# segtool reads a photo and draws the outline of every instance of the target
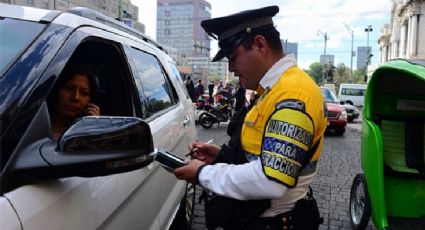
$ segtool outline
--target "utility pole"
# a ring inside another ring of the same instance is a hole
[[[202,55],[202,49],[206,49],[208,52],[207,51],[207,55],[206,58],[207,56],[206,62],[207,60],[207,73],[206,80],[210,79],[209,78],[209,64],[210,60],[209,56],[210,58],[209,51],[210,53],[210,48],[206,46],[201,45],[203,44],[200,45],[196,43],[194,45],[195,51],[196,53],[196,48],[200,48],[200,51]]]
[[[354,31],[345,23],[343,23],[345,26],[348,32],[350,33],[351,37],[351,53],[350,57],[351,55],[350,63],[351,61],[350,70],[350,78],[352,84],[354,82],[353,75],[353,58],[354,54],[353,49],[354,33]]]
[[[321,34],[323,35],[324,39],[324,55],[326,55],[326,48],[327,40],[329,40],[329,39],[326,32],[324,34],[323,32],[319,30],[317,33],[317,37],[318,36]]]
[[[317,37],[318,36],[321,34],[323,35],[324,39],[324,57],[326,60],[326,46],[328,38],[326,31],[324,34],[323,32],[319,30],[317,33]],[[322,84],[324,84],[326,83],[326,79],[325,77],[326,71],[325,72],[326,67],[326,64],[323,64],[322,82]]]
[[[373,55],[372,55],[370,51],[371,51],[371,48],[369,46],[369,32],[372,32],[373,30],[372,25],[368,25],[368,26],[369,27],[365,28],[365,32],[367,32],[367,57],[366,61],[365,76],[365,81],[367,81],[368,68],[368,64],[369,65],[371,60],[370,60]]]
[[[118,0],[117,2],[118,8],[118,20],[121,21],[122,21],[123,16],[122,7],[122,0]]]

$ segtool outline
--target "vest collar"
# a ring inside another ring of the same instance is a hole
[[[266,88],[270,88],[275,84],[282,74],[284,72],[291,67],[297,65],[297,62],[295,58],[294,54],[289,54],[277,61],[266,73],[262,78],[259,83],[259,87],[257,88],[257,92],[261,95],[258,89],[262,88],[262,89],[261,94]]]

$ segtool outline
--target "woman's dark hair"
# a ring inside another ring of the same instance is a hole
[[[277,52],[283,51],[282,43],[281,42],[280,38],[280,34],[273,25],[270,25],[262,27],[253,29],[250,34],[249,34],[245,37],[241,43],[243,47],[247,50],[251,50],[251,45],[253,42],[255,38],[255,36],[260,35],[264,36],[264,37],[271,48]]]

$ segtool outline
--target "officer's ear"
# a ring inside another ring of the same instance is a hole
[[[256,50],[262,54],[263,57],[266,53],[266,50],[268,46],[268,45],[264,36],[260,35],[256,35],[254,39],[253,44],[252,44]]]

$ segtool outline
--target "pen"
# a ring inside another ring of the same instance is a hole
[[[210,139],[210,140],[205,143],[207,144],[212,144],[214,142],[214,138],[212,139]]]
[[[189,156],[190,156],[199,149],[195,148],[193,148],[190,152],[185,155],[186,157]],[[208,144],[212,144],[214,142],[214,138],[212,139],[211,139],[208,141],[204,143]]]

